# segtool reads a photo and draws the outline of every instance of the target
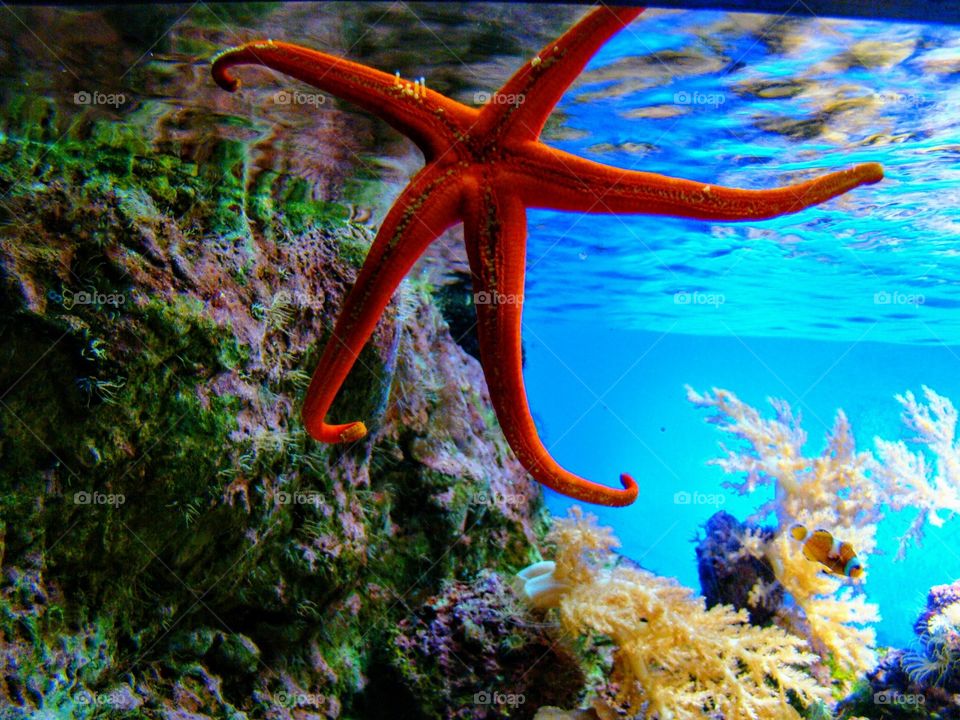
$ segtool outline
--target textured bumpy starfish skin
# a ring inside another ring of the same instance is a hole
[[[879,164],[866,164],[782,188],[770,190],[741,190],[606,166],[542,145],[538,136],[555,105],[595,52],[614,34],[638,16],[642,8],[596,8],[524,66],[478,111],[426,88],[422,81],[413,83],[353,62],[288,43],[258,40],[220,54],[213,63],[213,78],[224,89],[235,91],[240,84],[229,72],[232,66],[254,64],[277,70],[366,109],[414,140],[427,160],[388,212],[344,306],[309,387],[302,415],[309,434],[324,442],[350,442],[366,435],[365,423],[328,424],[324,421],[340,388],[403,277],[431,242],[453,224],[464,222],[465,240],[477,297],[501,302],[477,302],[481,361],[496,413],[509,444],[527,471],[539,482],[580,501],[615,506],[629,505],[638,495],[637,483],[627,475],[621,475],[622,490],[594,483],[560,468],[541,443],[527,404],[521,368],[521,318],[526,246],[526,207],[549,208],[581,212],[658,214],[712,220],[762,219],[796,212],[883,177]]]

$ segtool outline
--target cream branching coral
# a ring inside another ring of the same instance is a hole
[[[868,556],[876,548],[876,527],[886,495],[871,475],[877,466],[871,452],[858,452],[846,414],[839,410],[826,439],[826,447],[818,457],[808,457],[803,454],[807,436],[786,402],[771,399],[775,417],[768,419],[730,392],[719,388],[702,395],[687,387],[688,399],[698,406],[714,411],[710,421],[740,440],[742,445],[734,450],[721,445],[725,456],[712,461],[726,472],[743,478],[724,483],[743,495],[772,484],[775,498],[761,506],[749,520],[762,521],[772,512],[777,519],[777,532],[762,550],[778,580],[794,602],[781,612],[782,624],[807,635],[814,649],[846,671],[861,671],[873,666],[875,637],[871,624],[880,619],[877,607],[853,592],[851,579],[828,575],[820,564],[803,556],[802,546],[788,531],[795,525],[829,531],[834,537],[850,543],[860,556]],[[751,594],[759,598],[760,590]]]
[[[704,396],[687,387],[688,398],[696,405],[713,411],[710,421],[739,439],[742,446],[732,450],[722,446],[725,456],[711,462],[742,479],[725,483],[745,495],[766,484],[775,487],[775,497],[754,513],[753,520],[762,520],[770,512],[775,514],[779,530],[763,551],[776,576],[796,604],[791,617],[781,618],[791,627],[807,633],[816,651],[832,656],[841,668],[858,671],[872,664],[873,631],[867,626],[879,619],[876,606],[853,592],[854,581],[825,574],[819,564],[803,557],[801,545],[787,532],[796,524],[829,531],[835,538],[851,543],[861,559],[867,559],[876,547],[876,528],[885,506],[896,511],[913,508],[918,512],[897,551],[901,559],[910,543],[920,543],[926,524],[941,526],[947,517],[960,513],[960,440],[957,436],[958,413],[950,400],[923,386],[924,403],[909,392],[895,397],[903,408],[903,423],[916,435],[911,441],[920,448],[913,453],[903,441],[891,442],[875,437],[876,454],[856,450],[850,426],[843,412],[839,411],[823,452],[817,457],[804,457],[805,434],[785,401],[770,400],[775,416],[768,420],[729,391],[715,389]],[[749,552],[757,555],[754,541]],[[759,600],[762,588],[752,594]]]
[[[793,703],[805,705],[828,698],[828,692],[817,683],[808,671],[819,658],[808,650],[806,641],[777,627],[750,626],[746,611],[736,612],[728,606],[705,607],[705,602],[674,580],[657,576],[628,563],[617,564],[611,549],[619,544],[608,529],[598,527],[575,508],[570,519],[557,520],[549,538],[558,546],[554,565],[540,563],[531,574],[521,575],[522,586],[529,601],[539,607],[558,607],[561,627],[573,636],[606,636],[616,645],[609,693],[602,693],[598,701],[614,716],[685,720],[722,717],[726,720],[784,720],[801,717]]]
[[[951,515],[960,513],[960,442],[956,437],[957,411],[950,401],[924,385],[923,392],[928,404],[919,403],[911,391],[895,397],[903,407],[903,423],[916,434],[913,442],[926,448],[913,454],[903,441],[892,442],[876,439],[877,452],[881,462],[876,474],[877,480],[886,486],[890,506],[895,509],[914,508],[919,512],[901,540],[897,558],[903,558],[908,542],[921,543],[924,527],[927,522],[938,528],[946,519],[939,514],[944,511]]]

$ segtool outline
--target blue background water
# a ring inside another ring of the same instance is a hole
[[[873,448],[873,437],[904,438],[895,394],[927,385],[960,404],[960,209],[960,84],[960,30],[944,27],[804,19],[786,21],[705,12],[644,15],[602,49],[559,107],[564,122],[546,138],[554,146],[613,165],[740,187],[771,187],[858,162],[881,162],[887,179],[800,214],[762,222],[719,224],[646,216],[581,216],[531,210],[524,333],[529,397],[546,444],[564,467],[599,482],[616,486],[619,472],[631,472],[641,484],[640,500],[628,509],[593,509],[604,522],[615,526],[627,553],[651,569],[698,588],[692,537],[718,506],[674,504],[675,491],[723,493],[723,509],[742,519],[773,494],[772,487],[741,498],[722,488],[723,472],[707,464],[730,439],[685,400],[685,383],[702,392],[720,386],[767,412],[766,397],[784,398],[801,414],[808,437],[807,455],[818,455],[837,408],[846,410],[861,448]],[[912,625],[931,585],[960,579],[960,519],[926,531],[925,543],[894,563],[897,539],[912,517],[906,512],[889,516],[879,530],[879,553],[868,558],[867,594],[884,616],[877,635],[881,644],[909,645]],[[549,492],[550,510],[563,514],[572,502]]]

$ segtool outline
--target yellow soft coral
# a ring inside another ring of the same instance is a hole
[[[722,717],[726,720],[787,720],[801,717],[790,701],[791,697],[805,705],[829,697],[808,672],[818,657],[806,651],[807,642],[776,627],[759,628],[749,624],[746,611],[736,612],[726,605],[706,609],[704,600],[672,579],[660,577],[627,563],[616,565],[611,549],[619,544],[608,529],[600,528],[574,508],[571,520],[557,520],[549,538],[558,545],[555,564],[539,563],[535,571],[521,576],[529,602],[539,607],[557,606],[561,625],[571,635],[602,635],[610,638],[616,647],[610,687],[615,689],[599,702],[606,710],[662,720],[701,720],[705,717]]]
[[[688,387],[688,397],[695,405],[716,411],[711,421],[743,441],[747,447],[733,450],[723,447],[726,456],[712,462],[742,479],[724,483],[745,495],[765,485],[774,485],[775,500],[765,504],[749,519],[761,522],[771,511],[777,517],[777,533],[763,551],[777,579],[795,603],[780,616],[784,625],[806,634],[815,650],[847,671],[864,671],[874,664],[875,633],[869,625],[880,619],[877,606],[852,592],[853,580],[825,574],[823,566],[802,556],[802,544],[792,538],[788,530],[795,525],[828,530],[834,537],[850,543],[862,559],[868,557],[876,548],[876,527],[886,495],[872,476],[877,464],[869,452],[857,452],[847,417],[839,410],[822,454],[809,459],[802,452],[807,437],[785,401],[770,400],[776,416],[768,420],[729,391],[716,389],[702,396]]]

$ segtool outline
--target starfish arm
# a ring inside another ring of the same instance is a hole
[[[293,44],[268,40],[250,42],[222,53],[215,58],[212,65],[212,74],[216,83],[225,90],[234,91],[240,87],[240,82],[229,70],[238,65],[260,65],[284,73],[344,100],[351,102],[377,116],[414,141],[429,161],[441,155],[454,145],[479,116],[479,112],[428,89],[420,82],[410,82],[352,61]]]
[[[481,114],[478,134],[487,133],[516,141],[537,139],[549,115],[566,90],[601,46],[611,37],[637,17],[645,9],[601,6],[589,13],[560,37],[543,48],[533,60],[525,63],[498,92]]]
[[[876,183],[884,177],[882,167],[876,163],[866,163],[780,188],[759,190],[737,189],[651,173],[625,170],[590,161],[538,143],[527,142],[522,149],[522,163],[515,164],[520,171],[514,181],[526,205],[581,212],[622,214],[639,213],[724,221],[759,220],[796,212],[821,203],[862,185]]]
[[[465,190],[464,224],[470,263],[473,272],[482,364],[496,414],[509,444],[526,470],[540,483],[570,497],[586,502],[611,506],[624,506],[632,503],[638,495],[638,485],[629,475],[621,475],[622,490],[591,482],[564,469],[552,458],[540,440],[529,409],[522,374],[521,320],[526,238],[525,208],[515,195],[494,191],[491,184],[476,178]]]
[[[326,424],[325,417],[360,352],[373,333],[394,292],[408,271],[433,239],[459,220],[460,188],[454,176],[455,168],[440,169],[428,166],[414,178],[388,213],[376,237],[354,285],[346,297],[331,338],[325,348],[308,388],[302,412],[302,419],[310,435],[318,440],[331,443],[356,441],[367,433],[366,425],[360,421],[336,425]]]

